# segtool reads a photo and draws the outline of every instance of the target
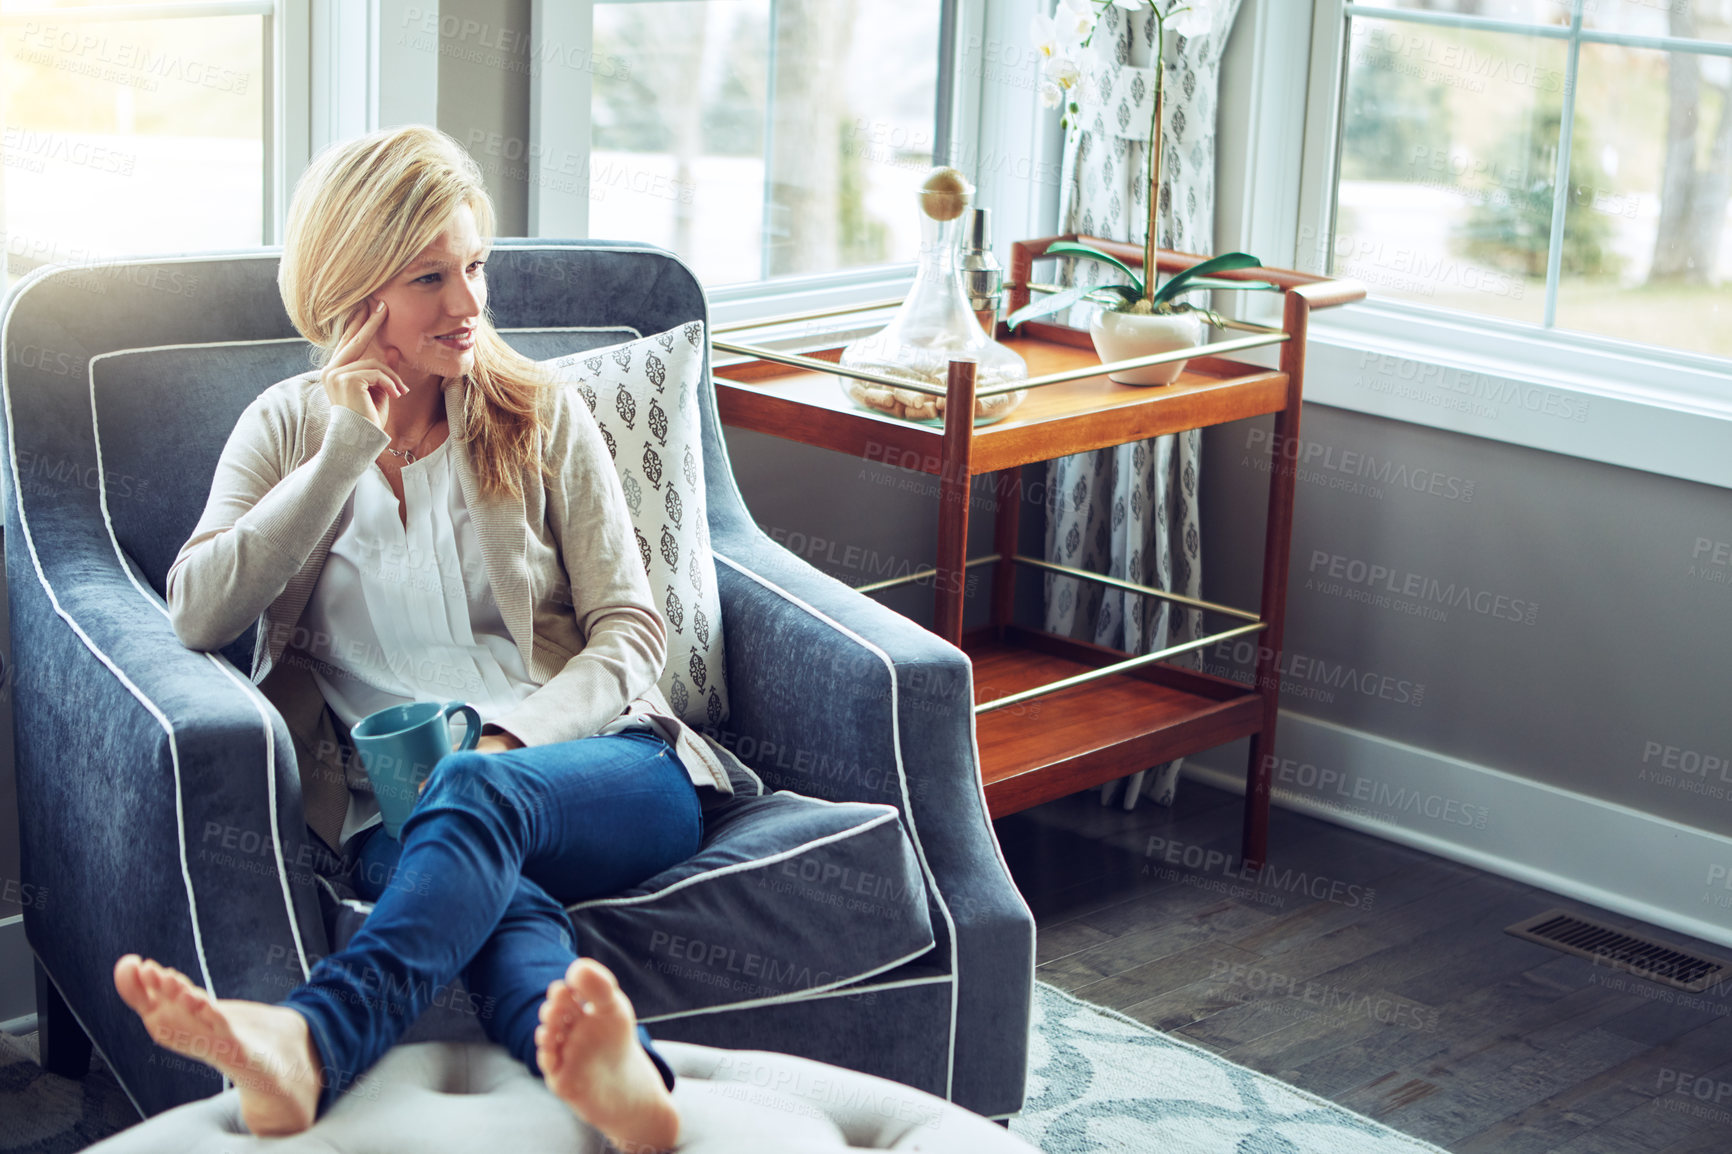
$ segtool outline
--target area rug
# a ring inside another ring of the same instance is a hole
[[[93,1060],[91,1071],[79,1081],[46,1074],[37,1063],[37,1034],[17,1035],[0,1033],[0,1150],[12,1154],[71,1154],[139,1121],[139,1115],[99,1056]]]
[[[1397,1132],[1370,1119],[1148,1027],[1121,1014],[1079,1000],[1051,986],[1037,982],[1027,1098],[1022,1115],[1011,1121],[1011,1131],[1048,1154],[1415,1154],[1446,1154],[1440,1148]]]
[[[1364,1117],[1041,983],[1036,986],[1028,1094],[1024,1114],[1011,1122],[1011,1130],[1048,1154],[1441,1154],[1439,1148],[1402,1135]],[[12,1154],[71,1154],[137,1121],[137,1114],[99,1056],[83,1081],[73,1081],[45,1074],[36,1063],[36,1035],[0,1035],[0,1150]]]

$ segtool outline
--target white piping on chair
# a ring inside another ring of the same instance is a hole
[[[928,861],[918,830],[901,747],[899,715],[899,695],[894,662],[883,649],[811,605],[719,552],[713,550],[715,558],[787,601],[796,605],[877,656],[884,664],[889,676],[890,706],[893,748],[908,830],[920,863],[935,902],[948,927],[952,982],[945,1097],[952,1098],[960,977],[957,967],[958,949],[955,921]]]
[[[239,677],[226,660],[214,653],[204,652],[205,659],[245,693],[259,717],[264,738],[266,789],[270,835],[288,922],[304,980],[310,972],[292,897],[281,841],[276,791],[276,751],[273,730],[265,699],[253,683]],[[303,343],[299,337],[233,341],[197,342],[114,350],[91,357],[88,366],[93,439],[96,455],[99,502],[104,522],[120,566],[143,599],[170,619],[167,607],[142,585],[127,562],[117,536],[108,502],[95,383],[96,365],[103,360],[138,353],[296,343]]]
[[[324,887],[331,895],[332,899],[341,905],[366,915],[371,913],[374,904],[355,899],[349,899],[341,897],[329,880],[322,875],[315,875],[316,882]]]
[[[1032,1023],[1036,988],[1034,975],[1037,957],[1037,930],[1032,909],[1016,884],[995,832],[991,827],[991,814],[985,795],[982,777],[977,772],[974,779],[982,814],[987,818],[988,830],[995,856],[1003,870],[1011,892],[1028,915],[1030,961],[1028,995],[1028,1020]],[[970,710],[970,737],[976,766],[981,764],[978,740],[976,715]],[[1027,1080],[1025,1067],[1022,1096],[1013,1114],[1020,1113],[1027,1099]]]
[[[26,544],[36,575],[56,614],[64,620],[86,647],[157,720],[168,736],[175,783],[175,808],[181,872],[187,896],[190,926],[204,987],[214,999],[216,995],[204,949],[195,893],[187,858],[183,796],[177,740],[173,727],[166,716],[93,640],[62,606],[43,569],[26,514],[17,459],[17,429],[12,406],[11,383],[5,369],[4,358],[0,356],[0,393],[4,398],[7,426],[11,432],[8,442],[12,487]],[[44,278],[27,276],[17,289],[0,328],[0,349],[4,349],[13,313],[24,295],[36,287]]]
[[[633,340],[643,339],[643,334],[636,327],[627,325],[591,326],[553,326],[526,326],[507,328],[496,328],[495,331],[501,333],[539,333],[543,332],[576,333],[607,333],[630,332]],[[585,352],[598,352],[598,350],[585,350]],[[569,355],[584,355],[574,353]]]
[[[827,990],[813,996],[811,1000],[827,998],[856,996],[860,994],[882,992],[905,988],[913,988],[922,986],[947,984],[952,980],[950,975],[936,974],[925,977],[903,979],[864,986],[848,986]]]
[[[873,803],[852,803],[881,808],[886,812],[870,821],[829,834],[773,855],[718,867],[690,876],[652,893],[628,897],[593,899],[565,907],[568,914],[579,910],[600,907],[619,907],[654,901],[685,888],[706,881],[768,866],[814,849],[859,835],[897,819],[895,807]]]
[[[49,982],[53,985],[62,1003],[72,1015],[91,1044],[130,1101],[142,1119],[149,1116],[123,1078],[120,1067],[112,1061],[76,1009],[64,995],[41,959],[36,956],[35,963],[41,966]],[[225,1076],[222,1084],[226,1090],[230,1084]],[[38,1020],[39,1032],[44,1024]]]
[[[647,1023],[667,1021],[719,1012],[741,1010],[808,1001],[842,989],[852,983],[866,980],[904,965],[932,950],[935,944],[929,944],[902,957],[855,975],[793,993],[774,995],[720,1005],[645,1017],[640,1022]],[[947,980],[943,975],[921,981],[939,982]],[[952,998],[954,1004],[954,984]],[[898,984],[916,984],[911,982]]]

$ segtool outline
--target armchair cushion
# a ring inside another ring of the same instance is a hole
[[[647,1022],[815,994],[891,970],[935,948],[925,883],[896,809],[887,805],[825,802],[784,792],[760,797],[744,791],[707,809],[700,852],[621,894],[574,905],[569,911],[579,950],[613,969],[640,1018]],[[468,1040],[478,1037],[472,1001],[453,988],[438,995],[412,1036],[418,1039]],[[331,941],[340,949],[373,908],[338,885],[328,905]]]
[[[705,814],[705,840],[698,854],[623,894],[574,905],[570,915],[584,949],[615,971],[642,1019],[649,1021],[765,1000],[813,994],[888,971],[934,949],[924,880],[895,808],[885,805],[827,803],[784,791],[759,798],[735,798]]]

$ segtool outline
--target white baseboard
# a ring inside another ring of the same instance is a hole
[[[1732,949],[1732,839],[1480,765],[1284,710],[1279,719],[1280,762],[1275,766],[1273,803]],[[1243,794],[1246,744],[1241,742],[1186,759],[1184,774],[1213,786]],[[1270,845],[1271,860],[1279,864],[1280,846]]]
[[[0,1022],[6,1022],[36,1013],[35,992],[31,953],[26,939],[22,917],[13,917],[0,922]]]

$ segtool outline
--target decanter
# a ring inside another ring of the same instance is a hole
[[[922,244],[917,276],[907,298],[885,329],[847,344],[839,361],[842,366],[945,388],[951,360],[976,363],[976,391],[1028,378],[1024,358],[995,341],[982,327],[964,289],[957,255],[965,218],[975,188],[954,168],[937,168],[924,182],[920,196]],[[944,416],[946,398],[839,376],[844,391],[858,407],[904,419],[940,424]],[[1026,397],[1025,389],[975,399],[975,424],[987,424],[1007,416]]]

